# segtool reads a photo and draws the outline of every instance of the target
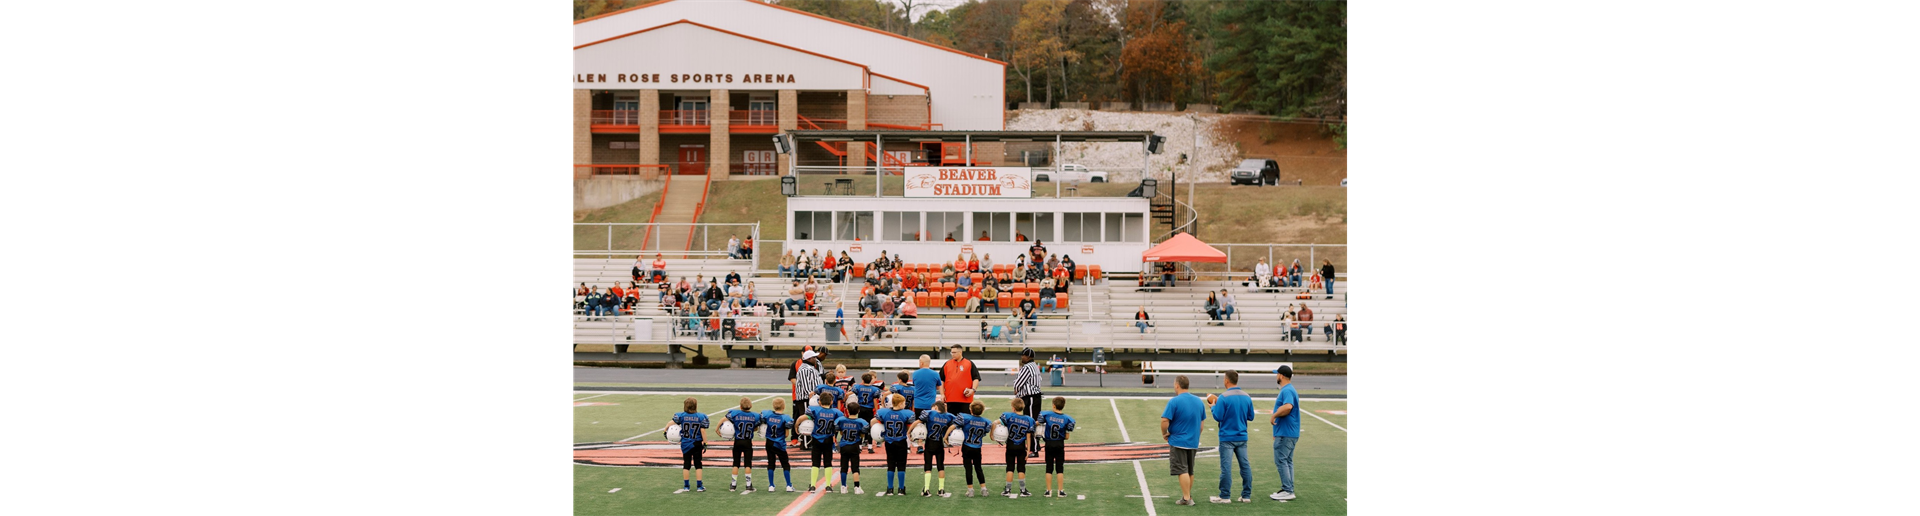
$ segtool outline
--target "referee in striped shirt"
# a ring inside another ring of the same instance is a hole
[[[793,399],[794,413],[793,417],[797,420],[800,416],[806,414],[810,398],[815,395],[815,389],[821,384],[822,374],[818,364],[818,353],[810,349],[803,352],[802,358],[795,374],[797,393]]]
[[[1024,400],[1025,404],[1025,415],[1031,418],[1038,419],[1041,405],[1042,394],[1040,384],[1041,374],[1038,366],[1034,361],[1034,351],[1029,347],[1022,350],[1020,354],[1020,366],[1018,374],[1014,380],[1015,396]],[[1027,439],[1029,447],[1029,457],[1038,457],[1039,439]]]

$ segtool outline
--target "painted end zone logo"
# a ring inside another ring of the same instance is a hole
[[[602,466],[681,468],[681,455],[678,443],[652,442],[614,442],[582,443],[574,445],[574,463]],[[1065,446],[1065,462],[1084,464],[1163,459],[1168,456],[1167,445],[1132,443],[1070,443]],[[731,441],[719,445],[709,444],[702,455],[705,462],[711,464],[731,464]],[[982,466],[1005,465],[1003,445],[985,444],[982,448]],[[882,451],[861,454],[861,467],[866,468],[884,468],[886,454]],[[958,467],[961,461],[956,447],[948,447],[946,461],[949,467]],[[923,456],[910,450],[907,460],[910,469],[920,467]],[[756,461],[765,460],[764,440],[754,440]],[[790,445],[788,452],[790,456],[806,456],[806,451]]]
[[[905,197],[970,197],[1031,198],[1031,169],[1027,167],[905,167]]]
[[[573,407],[607,406],[619,405],[618,403],[604,402],[573,402]]]

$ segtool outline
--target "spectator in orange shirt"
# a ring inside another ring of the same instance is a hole
[[[956,240],[952,232],[948,232],[944,240],[946,242],[955,242]]]
[[[662,281],[666,279],[667,275],[665,271],[665,263],[661,254],[657,253],[655,259],[651,265],[652,272],[651,277],[651,281]]]
[[[990,241],[989,233],[985,230],[983,230],[981,235],[978,240],[981,241]]]

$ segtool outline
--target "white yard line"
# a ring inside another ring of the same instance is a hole
[[[651,434],[656,432],[660,432],[665,429],[664,424],[662,428],[651,431],[618,441],[616,442],[628,442]],[[725,413],[733,409],[732,407],[727,409],[707,414],[709,417]],[[762,401],[779,395],[781,394],[774,394],[759,399],[751,400],[754,402]]]
[[[1315,414],[1310,411],[1302,411],[1306,414],[1324,422],[1329,425],[1341,430],[1346,433],[1348,430],[1330,421]]]
[[[573,401],[576,402],[582,401],[607,395],[612,393],[607,393],[605,394],[600,394],[592,396],[589,396],[585,398],[574,399]]]
[[[1157,516],[1145,476],[1139,460],[1132,461],[1141,489],[1143,501],[1146,509],[1149,516]]]
[[[1121,418],[1120,412],[1117,407],[1117,402],[1111,399],[1110,400],[1110,404],[1112,405],[1114,413],[1116,417],[1116,423],[1122,436],[1124,442],[1132,442],[1127,431]]]

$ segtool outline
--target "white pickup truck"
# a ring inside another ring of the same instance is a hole
[[[1050,170],[1035,170],[1035,181],[1043,182],[1056,180],[1072,182],[1077,181],[1086,182],[1103,183],[1108,181],[1108,172],[1093,171],[1082,165],[1074,164],[1061,164],[1057,172]]]

